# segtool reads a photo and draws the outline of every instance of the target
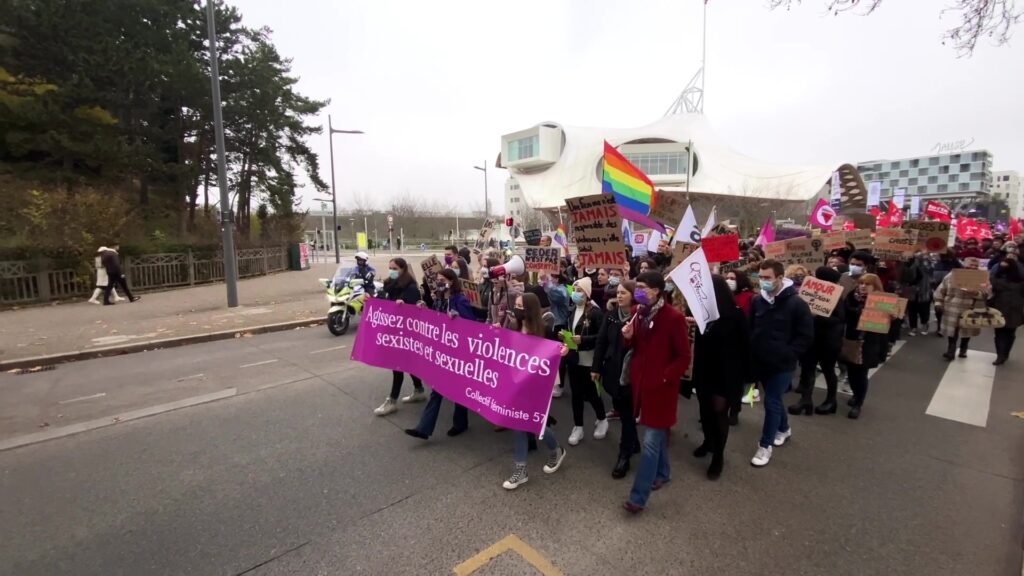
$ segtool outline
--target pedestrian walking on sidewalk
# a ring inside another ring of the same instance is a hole
[[[110,300],[111,293],[118,285],[128,298],[130,302],[137,302],[140,298],[132,295],[122,270],[118,252],[119,246],[116,245],[102,252],[100,256],[102,265],[106,272],[108,278],[108,282],[104,290],[103,305],[114,305]]]
[[[992,306],[1002,313],[1006,323],[1004,327],[995,329],[995,344],[997,357],[993,364],[1000,365],[1007,361],[1015,341],[1015,331],[1024,321],[1024,280],[1015,253],[999,262],[992,279],[993,298]]]
[[[389,272],[379,296],[387,300],[407,304],[417,304],[421,299],[415,276],[405,259],[399,257],[391,260],[388,265]],[[396,412],[398,408],[398,400],[404,379],[405,373],[398,371],[393,371],[393,380],[390,393],[382,405],[375,409],[374,413],[378,416],[383,416]],[[400,400],[404,403],[416,403],[426,401],[426,395],[422,381],[415,375],[410,374],[414,387],[414,391]]]
[[[986,299],[990,291],[990,286],[987,282],[978,290],[968,290],[954,287],[951,282],[953,275],[949,274],[942,281],[934,293],[934,297],[936,310],[942,312],[941,331],[947,338],[947,349],[943,356],[947,361],[952,361],[956,356],[958,340],[959,340],[959,357],[966,359],[970,338],[980,335],[980,328],[974,327],[965,327],[960,325],[961,315],[965,312],[978,308],[984,308]],[[975,257],[968,257],[963,259],[963,267],[967,269],[979,269],[979,260]]]
[[[102,262],[102,255],[108,248],[102,245],[97,251],[97,255],[94,260],[94,266],[96,275],[96,279],[94,291],[88,303],[99,305],[103,303],[99,298],[105,291],[109,283],[109,278]],[[126,299],[121,297],[117,293],[116,289],[112,289],[112,294],[115,302],[120,302]]]
[[[851,419],[859,418],[868,389],[870,370],[877,367],[884,360],[888,346],[888,335],[858,330],[857,326],[867,298],[872,292],[883,292],[881,279],[875,274],[865,274],[860,277],[859,288],[846,296],[844,302],[846,318],[845,338],[843,355],[853,396],[848,405],[852,408],[847,416]]]
[[[598,335],[591,372],[592,379],[601,381],[605,390],[612,399],[614,409],[619,415],[621,426],[620,441],[617,459],[612,471],[612,478],[622,479],[629,471],[631,456],[640,450],[634,411],[632,387],[630,383],[627,357],[631,356],[626,347],[622,332],[623,327],[631,319],[633,312],[635,283],[631,280],[621,280],[618,285],[615,299],[610,302],[610,308],[605,316]]]
[[[513,312],[521,333],[540,338],[547,337],[547,331],[541,313],[540,301],[535,294],[527,292],[516,297],[513,306]],[[512,475],[502,484],[506,490],[513,490],[528,481],[527,463],[530,446],[531,434],[517,429],[513,433],[514,467]],[[559,446],[554,431],[546,423],[542,439],[549,451],[548,458],[543,470],[547,475],[558,471],[566,455],[565,449]],[[561,350],[564,357],[569,351],[564,345]]]
[[[794,415],[807,414],[833,414],[837,411],[836,398],[838,386],[838,378],[836,368],[844,336],[845,316],[845,307],[841,299],[828,317],[813,315],[814,339],[812,345],[800,360],[800,373],[799,384],[796,391],[801,395],[800,401],[788,408],[789,414]],[[816,378],[816,370],[819,366],[826,382],[827,390],[826,400],[816,408],[813,405],[813,394]],[[826,266],[821,266],[815,270],[815,278],[832,283],[838,283],[840,272]]]
[[[813,319],[807,303],[800,298],[791,280],[783,277],[784,269],[782,263],[768,258],[759,264],[760,296],[752,301],[751,332],[752,354],[757,372],[764,389],[764,402],[765,414],[762,434],[757,451],[751,461],[752,466],[762,467],[768,464],[772,456],[773,447],[782,447],[792,434],[782,397],[789,388],[799,359],[812,345],[814,334]]]

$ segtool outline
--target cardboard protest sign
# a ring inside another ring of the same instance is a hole
[[[910,301],[906,298],[899,297],[898,300],[898,304],[897,309],[894,315],[895,318],[901,319],[905,318],[907,309],[909,302]]]
[[[845,231],[845,236],[846,242],[850,242],[857,249],[864,250],[873,248],[874,244],[873,231],[869,229],[857,229],[853,230]]]
[[[822,235],[822,239],[824,243],[824,249],[829,251],[833,250],[846,248],[846,232],[842,230],[835,230],[830,232],[829,232]]]
[[[427,285],[431,292],[435,291],[437,286],[436,276],[443,270],[443,265],[437,257],[436,255],[432,255],[421,262],[421,269]]]
[[[705,237],[701,242],[701,246],[704,250],[705,255],[709,263],[720,262],[728,262],[738,260],[740,256],[739,249],[739,238],[737,234],[726,234],[722,235]]]
[[[537,247],[529,246],[525,248],[524,260],[527,272],[536,272],[557,273],[559,269],[560,253],[561,249],[557,247],[551,248]]]
[[[475,243],[475,251],[479,252],[483,250],[487,247],[491,234],[492,234],[496,224],[494,220],[495,219],[487,218],[481,226],[478,237]]]
[[[826,317],[830,316],[842,298],[844,289],[840,285],[825,281],[809,276],[804,279],[799,292],[799,296],[808,303],[810,309],[813,314]]]
[[[735,261],[721,263],[719,267],[719,274],[724,275],[731,271],[740,270],[746,270],[750,265],[748,258],[742,258]]]
[[[683,262],[685,259],[700,247],[696,244],[679,242],[673,246],[672,258],[670,264],[670,268],[674,268]]]
[[[785,241],[785,251],[780,259],[785,265],[800,265],[813,269],[823,264],[825,259],[824,241],[820,238],[796,238]]]
[[[876,230],[875,237],[873,255],[880,260],[903,260],[914,254],[917,244],[917,230],[912,229],[908,230],[892,228],[881,228]]]
[[[475,308],[484,309],[485,305],[482,298],[481,285],[482,284],[463,279],[461,282],[463,292],[466,296],[470,303]]]
[[[871,310],[884,312],[892,316],[896,314],[899,306],[899,297],[895,294],[889,293],[875,292],[868,295],[867,299],[864,306],[864,310]]]
[[[648,214],[650,218],[662,224],[669,226],[676,226],[682,219],[688,205],[682,193],[659,191],[654,195],[654,202]]]
[[[866,307],[861,313],[857,326],[857,330],[875,333],[888,334],[892,316],[888,313],[876,310],[868,310]]]
[[[613,194],[597,194],[589,196],[565,199],[569,209],[573,228],[573,236],[578,250],[579,266],[583,268],[611,268],[624,269],[626,265],[625,246],[622,236],[622,220]]]
[[[539,229],[531,229],[523,231],[524,240],[528,246],[540,246],[541,239],[542,235],[542,231]]]
[[[903,224],[902,228],[908,230],[917,230],[918,235],[917,248],[931,252],[940,252],[946,250],[951,227],[949,222],[929,221],[908,221]]]
[[[781,260],[786,251],[786,243],[785,239],[780,241],[772,242],[765,245],[764,246],[765,259]]]
[[[977,269],[958,268],[951,271],[952,278],[951,285],[955,288],[973,291],[980,290],[983,284],[989,283],[989,275],[987,270]]]

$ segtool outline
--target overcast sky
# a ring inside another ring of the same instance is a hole
[[[541,0],[465,1],[235,0],[249,26],[269,26],[280,52],[291,58],[304,95],[332,100],[328,110],[337,128],[366,130],[367,135],[334,137],[340,207],[353,189],[382,200],[407,191],[419,197],[449,199],[471,210],[483,207],[483,177],[472,167],[486,160],[491,166],[500,149],[500,136],[547,120],[569,125],[623,127],[643,125],[660,118],[701,64],[701,0]],[[956,22],[956,14],[941,15],[942,0],[888,0],[871,16],[824,14],[825,0],[808,0],[789,11],[769,11],[760,0],[709,0],[708,8],[707,68],[705,114],[726,143],[752,157],[779,162],[829,164],[924,155],[938,142],[975,138],[973,147],[991,150],[996,170],[1024,170],[1024,26],[1019,27],[1016,45],[998,47],[983,42],[971,58],[958,58],[954,49],[941,45],[941,33]],[[506,171],[490,171],[491,206],[500,211]],[[322,157],[322,176],[330,182],[327,135],[311,143]]]

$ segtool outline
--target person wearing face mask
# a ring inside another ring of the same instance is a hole
[[[591,370],[597,337],[604,318],[603,310],[591,300],[592,284],[588,276],[574,282],[572,297],[574,307],[569,326],[578,350],[570,351],[566,360],[568,365],[574,426],[567,441],[572,446],[578,445],[584,436],[584,403],[590,403],[594,410],[597,418],[593,435],[598,440],[605,438],[609,426],[603,401],[598,393],[597,385],[591,377]]]
[[[980,290],[968,290],[954,287],[951,282],[952,274],[945,277],[933,294],[936,309],[942,311],[942,332],[947,335],[947,349],[943,356],[947,361],[952,361],[955,357],[957,349],[957,342],[959,338],[959,357],[966,359],[970,338],[980,334],[980,328],[960,326],[960,318],[963,313],[978,307],[984,308],[986,299],[990,290],[990,285],[986,283],[982,285]],[[964,258],[964,268],[971,269],[978,269],[979,265],[978,259],[973,257]]]
[[[641,512],[646,506],[652,491],[663,489],[671,480],[668,447],[668,432],[677,422],[677,397],[680,381],[690,365],[691,353],[686,317],[673,307],[666,305],[662,293],[666,283],[658,272],[648,272],[637,276],[634,298],[639,309],[621,330],[627,349],[632,350],[632,356],[629,362],[629,379],[632,388],[634,414],[639,414],[639,423],[645,427],[640,461],[628,500],[623,505],[624,509],[633,514]]]
[[[533,293],[525,293],[515,298],[512,310],[522,334],[543,338],[547,336],[541,315],[540,300]],[[527,471],[527,464],[530,441],[530,433],[518,430],[513,432],[514,462],[513,474],[502,484],[506,490],[513,490],[530,480]],[[566,455],[565,449],[559,446],[554,432],[549,425],[544,428],[543,441],[548,449],[549,455],[543,470],[547,475],[558,471],[563,462]],[[568,349],[564,345],[562,351],[563,357],[568,353]]]
[[[744,270],[731,270],[725,276],[727,285],[730,289],[737,305],[744,313],[748,319],[751,312],[751,303],[755,295],[749,276]]]
[[[450,267],[457,275],[460,280],[470,280],[469,266],[466,260],[461,257],[457,257],[451,264]]]
[[[907,313],[910,329],[908,335],[915,336],[919,333],[927,336],[933,289],[930,282],[933,274],[931,261],[923,252],[918,251],[909,262],[902,267],[902,276],[901,280],[904,287],[904,294],[908,299]]]
[[[619,269],[607,269],[608,277],[608,284],[605,290],[606,292],[606,304],[605,308],[609,310],[615,305],[615,301],[617,297],[618,288],[625,276],[624,271]]]
[[[378,296],[387,300],[407,304],[417,304],[420,300],[420,293],[414,276],[405,259],[401,258],[393,258],[388,265],[388,275]],[[398,400],[404,379],[404,372],[393,371],[392,389],[382,405],[374,410],[374,415],[383,416],[396,412],[398,408]],[[423,402],[427,398],[422,381],[416,376],[410,374],[414,388],[413,393],[402,398],[403,403]]]
[[[850,255],[848,271],[840,276],[839,284],[844,288],[844,294],[848,294],[856,290],[859,283],[859,278],[864,274],[869,272],[874,260],[872,256],[868,253],[863,251],[857,251]]]
[[[1024,323],[1024,277],[1015,254],[1000,261],[991,279],[992,287],[992,306],[1002,313],[1006,323],[1004,327],[994,329],[995,346],[997,357],[992,365],[1003,365],[1008,359],[1015,341],[1015,333],[1017,328]]]
[[[868,389],[869,371],[879,365],[885,356],[888,345],[888,335],[858,330],[857,326],[867,298],[872,292],[883,292],[881,279],[876,274],[864,274],[860,279],[857,289],[845,296],[842,304],[845,308],[846,320],[845,337],[847,341],[857,342],[859,346],[858,352],[844,360],[853,396],[847,404],[851,408],[847,416],[851,419],[859,418]]]
[[[752,353],[756,370],[765,392],[764,397],[765,417],[758,448],[750,463],[757,468],[768,464],[772,456],[773,447],[782,447],[792,434],[782,397],[790,386],[799,358],[811,347],[814,336],[813,318],[806,302],[800,298],[791,280],[783,277],[784,268],[780,262],[769,259],[761,262],[759,268],[760,295],[752,302],[751,327]]]
[[[437,292],[434,298],[434,305],[433,310],[446,314],[453,319],[458,318],[472,321],[476,320],[471,304],[461,288],[461,284],[455,272],[449,269],[444,269],[437,276]],[[424,440],[428,439],[434,431],[444,397],[434,390],[432,390],[417,427],[404,430],[407,435]],[[451,437],[457,436],[468,430],[468,410],[465,406],[455,403],[453,414],[453,425],[446,434]],[[424,302],[420,301],[417,305],[421,307],[426,307]]]
[[[621,430],[618,457],[612,471],[612,478],[621,479],[629,472],[631,455],[640,451],[640,447],[633,410],[632,390],[629,379],[627,352],[621,330],[633,315],[633,293],[636,283],[628,279],[618,284],[615,299],[609,302],[609,311],[605,316],[597,338],[591,375],[594,380],[600,380],[605,390],[612,399],[614,410],[618,413],[621,423]]]
[[[836,396],[838,388],[838,378],[836,372],[836,366],[842,345],[845,322],[845,307],[841,303],[836,305],[829,317],[814,315],[814,339],[812,345],[800,360],[800,379],[796,391],[801,397],[799,402],[790,406],[788,410],[790,415],[832,414],[837,412]],[[816,370],[819,366],[826,382],[827,390],[826,400],[816,408],[812,405],[816,376]],[[815,277],[821,280],[837,284],[840,274],[828,266],[821,266],[815,272]]]
[[[592,300],[603,310],[607,309],[609,293],[609,275],[607,269],[602,268],[597,271],[595,276],[596,282],[593,289]]]
[[[784,274],[785,278],[790,279],[798,290],[802,284],[803,280],[808,274],[808,270],[803,266],[798,264],[794,264],[787,267]]]
[[[444,252],[443,260],[444,260],[445,267],[450,268],[455,262],[459,257],[458,250],[455,245],[449,245],[445,247]]]
[[[957,258],[953,249],[948,248],[939,254],[938,259],[933,263],[931,285],[933,293],[952,270],[963,267],[961,263]],[[933,298],[936,321],[937,325],[935,335],[938,337],[943,337],[942,323],[943,315],[943,311],[939,302]]]

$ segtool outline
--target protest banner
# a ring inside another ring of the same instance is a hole
[[[487,218],[481,226],[477,240],[476,239],[474,250],[477,252],[483,251],[487,247],[491,233],[492,234],[495,227],[495,220],[491,218]]]
[[[824,241],[820,238],[793,238],[785,241],[785,251],[780,259],[785,265],[800,265],[808,268],[812,270],[824,264],[825,258]]]
[[[951,271],[952,278],[951,285],[955,288],[971,291],[977,291],[981,289],[983,285],[989,283],[989,275],[987,270],[979,269],[958,268]]]
[[[659,223],[668,226],[676,226],[681,220],[685,212],[688,205],[682,193],[657,191],[654,196],[654,201],[649,213],[649,217]]]
[[[868,295],[864,306],[864,310],[869,310],[883,312],[892,316],[896,314],[899,306],[899,296],[892,293],[874,292]]]
[[[781,260],[786,251],[786,240],[779,240],[781,241],[772,242],[767,244],[763,247],[765,255],[765,259]]]
[[[874,240],[872,234],[872,230],[868,229],[857,229],[855,230],[850,230],[845,232],[846,241],[852,244],[857,249],[863,250],[872,249],[874,245]]]
[[[697,335],[697,327],[696,323],[692,317],[687,316],[686,318],[690,350],[690,360],[688,366],[681,379],[685,381],[692,381],[695,353],[695,343]]]
[[[724,275],[731,271],[741,270],[745,270],[749,267],[750,263],[747,258],[741,258],[737,260],[729,262],[724,262],[719,265],[719,274]]]
[[[699,248],[698,244],[679,242],[674,245],[672,249],[672,256],[669,268],[674,268],[683,262],[688,257]]]
[[[809,275],[804,280],[799,291],[799,295],[808,305],[812,313],[819,316],[829,317],[843,297],[843,289],[840,285],[818,279]]]
[[[835,231],[828,232],[822,235],[822,239],[824,244],[824,249],[829,251],[833,250],[846,248],[846,232],[842,230],[833,230]]]
[[[707,324],[720,318],[712,281],[712,272],[702,249],[698,248],[679,265],[670,272],[670,276],[677,287],[682,291],[688,308],[697,324],[699,330],[703,335]]]
[[[879,228],[875,234],[873,255],[880,260],[903,260],[913,255],[917,248],[917,230],[913,229]]]
[[[524,240],[528,246],[540,246],[541,239],[542,235],[542,231],[539,229],[531,229],[523,231]]]
[[[482,296],[482,284],[463,279],[461,282],[463,292],[466,296],[470,303],[475,308],[484,309],[485,307]]]
[[[578,250],[579,268],[611,268],[624,269],[626,265],[625,246],[622,236],[622,220],[613,194],[597,194],[589,196],[570,198],[565,201],[569,209],[573,228],[573,236]]]
[[[738,260],[740,256],[739,247],[739,238],[737,234],[722,234],[724,235],[710,236],[706,237],[702,240],[701,245],[709,263],[722,262],[728,262]]]
[[[527,272],[559,273],[560,253],[561,249],[556,247],[552,248],[536,247],[529,246],[525,248],[524,261]]]
[[[436,275],[443,270],[443,265],[437,257],[436,255],[432,255],[421,262],[421,268],[424,278],[431,293],[435,291],[437,286]]]
[[[869,310],[865,308],[861,313],[857,326],[857,330],[875,333],[888,334],[892,316],[888,313],[876,310]]]
[[[415,374],[431,384],[432,388],[443,396],[476,412],[495,425],[543,435],[551,400],[551,392],[557,378],[561,343],[462,319],[452,319],[441,313],[380,299],[368,299],[352,351],[352,359],[372,366]]]
[[[939,221],[945,222],[949,222],[952,218],[951,210],[948,206],[940,202],[930,200],[926,202],[925,209],[925,215],[933,218]]]
[[[917,230],[918,234],[917,249],[927,250],[929,252],[940,252],[946,250],[951,227],[949,222],[915,220],[911,221],[905,222],[902,227],[907,230]]]

